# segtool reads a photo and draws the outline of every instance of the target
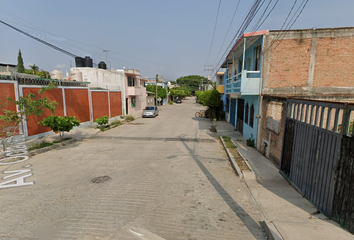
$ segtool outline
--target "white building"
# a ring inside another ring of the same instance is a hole
[[[71,80],[75,80],[72,76],[77,75],[78,77],[79,78],[75,81],[79,81],[90,82],[90,88],[103,88],[111,90],[118,90],[124,92],[125,86],[125,75],[124,70],[113,70],[94,68],[86,67],[82,67],[78,68],[76,67],[70,69],[72,78]],[[82,79],[81,81],[79,72],[83,73],[82,74]]]

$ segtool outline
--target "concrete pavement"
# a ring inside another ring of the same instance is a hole
[[[264,239],[264,235],[244,184],[237,178],[229,165],[225,154],[218,141],[209,131],[210,121],[204,118],[195,118],[194,113],[202,107],[191,100],[186,100],[181,104],[164,107],[156,119],[138,119],[130,124],[125,124],[105,132],[96,133],[94,128],[77,129],[68,134],[80,139],[75,143],[34,156],[23,162],[5,165],[0,165],[0,184],[8,180],[32,184],[19,187],[0,188],[0,203],[1,209],[0,240],[36,239],[77,239],[82,240],[105,239],[230,239]],[[111,178],[105,182],[97,184],[90,181],[94,178],[107,175]]]
[[[231,137],[236,146],[238,151],[248,163],[253,170],[250,172],[243,172],[244,180],[251,193],[251,196],[254,200],[255,208],[258,209],[259,217],[270,231],[270,237],[274,239],[294,240],[307,239],[315,240],[354,239],[353,235],[341,227],[335,222],[327,218],[322,214],[318,214],[316,208],[290,185],[279,172],[278,168],[271,162],[255,149],[247,146],[246,141],[228,122],[218,122],[217,130],[219,136],[227,136]]]

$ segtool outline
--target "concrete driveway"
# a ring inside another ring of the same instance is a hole
[[[138,119],[131,123],[95,135],[91,138],[34,156],[23,162],[10,165],[0,165],[0,183],[20,177],[28,185],[0,189],[1,218],[0,231],[0,239],[5,240],[32,239],[78,239],[82,240],[105,239],[211,239],[265,239],[251,205],[246,191],[228,163],[226,155],[218,141],[209,132],[209,119],[194,117],[195,112],[203,107],[189,99],[180,104],[162,107],[158,117],[149,119]],[[94,183],[90,180],[100,176],[109,176],[110,179],[102,183]]]

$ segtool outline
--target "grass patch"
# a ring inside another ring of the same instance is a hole
[[[31,146],[29,149],[29,150],[33,150],[42,148],[47,147],[53,145],[53,143],[45,141],[41,141],[43,142],[39,142],[32,145]]]
[[[134,121],[135,117],[134,119],[134,116],[130,115],[126,115],[128,116],[125,116],[125,121],[129,122]]]
[[[69,137],[65,138],[64,137],[63,141],[59,140],[54,140],[53,143],[58,143],[62,142],[73,139]]]
[[[222,136],[222,137],[224,141],[226,149],[227,148],[237,148],[233,143],[231,140],[231,138],[227,136]]]
[[[119,120],[113,120],[115,121],[111,121],[110,124],[113,128],[114,127],[122,125],[122,122]]]
[[[242,171],[251,171],[249,167],[248,166],[245,161],[236,149],[237,148],[231,140],[231,138],[227,136],[222,136],[222,138],[224,142],[225,146],[232,155],[236,163],[241,170]]]

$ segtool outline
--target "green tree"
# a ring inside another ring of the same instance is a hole
[[[34,75],[39,71],[39,67],[37,65],[33,64],[34,65],[29,65],[29,66],[32,71],[33,75]]]
[[[79,126],[80,125],[80,121],[74,116],[68,116],[70,117],[64,116],[60,116],[52,115],[48,117],[37,123],[50,128],[51,128],[53,132],[59,132],[60,140],[63,141],[64,137],[64,132],[68,132],[72,130],[75,126]]]
[[[183,90],[179,90],[174,88],[170,90],[170,95],[174,97],[178,97],[182,98],[186,96],[186,94]]]
[[[46,71],[42,70],[36,73],[36,75],[37,75],[41,78],[45,78],[50,79],[50,73]]]
[[[29,121],[28,117],[31,115],[41,116],[46,109],[49,109],[53,114],[58,103],[54,101],[50,101],[47,97],[42,98],[41,95],[46,91],[57,87],[56,82],[50,82],[49,86],[41,88],[38,95],[35,95],[31,93],[23,97],[21,96],[16,100],[9,97],[5,100],[0,100],[0,110],[1,108],[3,113],[0,117],[1,124],[0,125],[0,144],[2,144],[4,150],[6,150],[6,145],[11,142],[13,138],[18,132],[18,128],[20,124],[24,121]],[[17,110],[9,110],[5,108],[10,104],[13,104],[17,106]]]
[[[216,117],[216,111],[220,104],[221,100],[221,94],[216,90],[207,90],[209,91],[205,91],[200,94],[199,95],[199,102],[205,106],[207,106],[208,107],[211,114],[210,113],[210,118],[213,119]]]
[[[162,86],[158,86],[158,98],[162,98],[162,99],[167,97],[167,93],[166,89],[161,87]],[[156,95],[156,85],[147,85],[146,88],[147,91],[152,92],[153,95]]]
[[[202,84],[204,85],[210,82],[208,79],[202,76],[198,75],[187,75],[189,76],[184,76],[177,79],[176,81],[178,85],[182,86],[186,86],[192,91],[197,91]]]
[[[19,48],[19,51],[17,61],[17,72],[20,73],[25,73],[25,70],[22,57],[21,51]]]

